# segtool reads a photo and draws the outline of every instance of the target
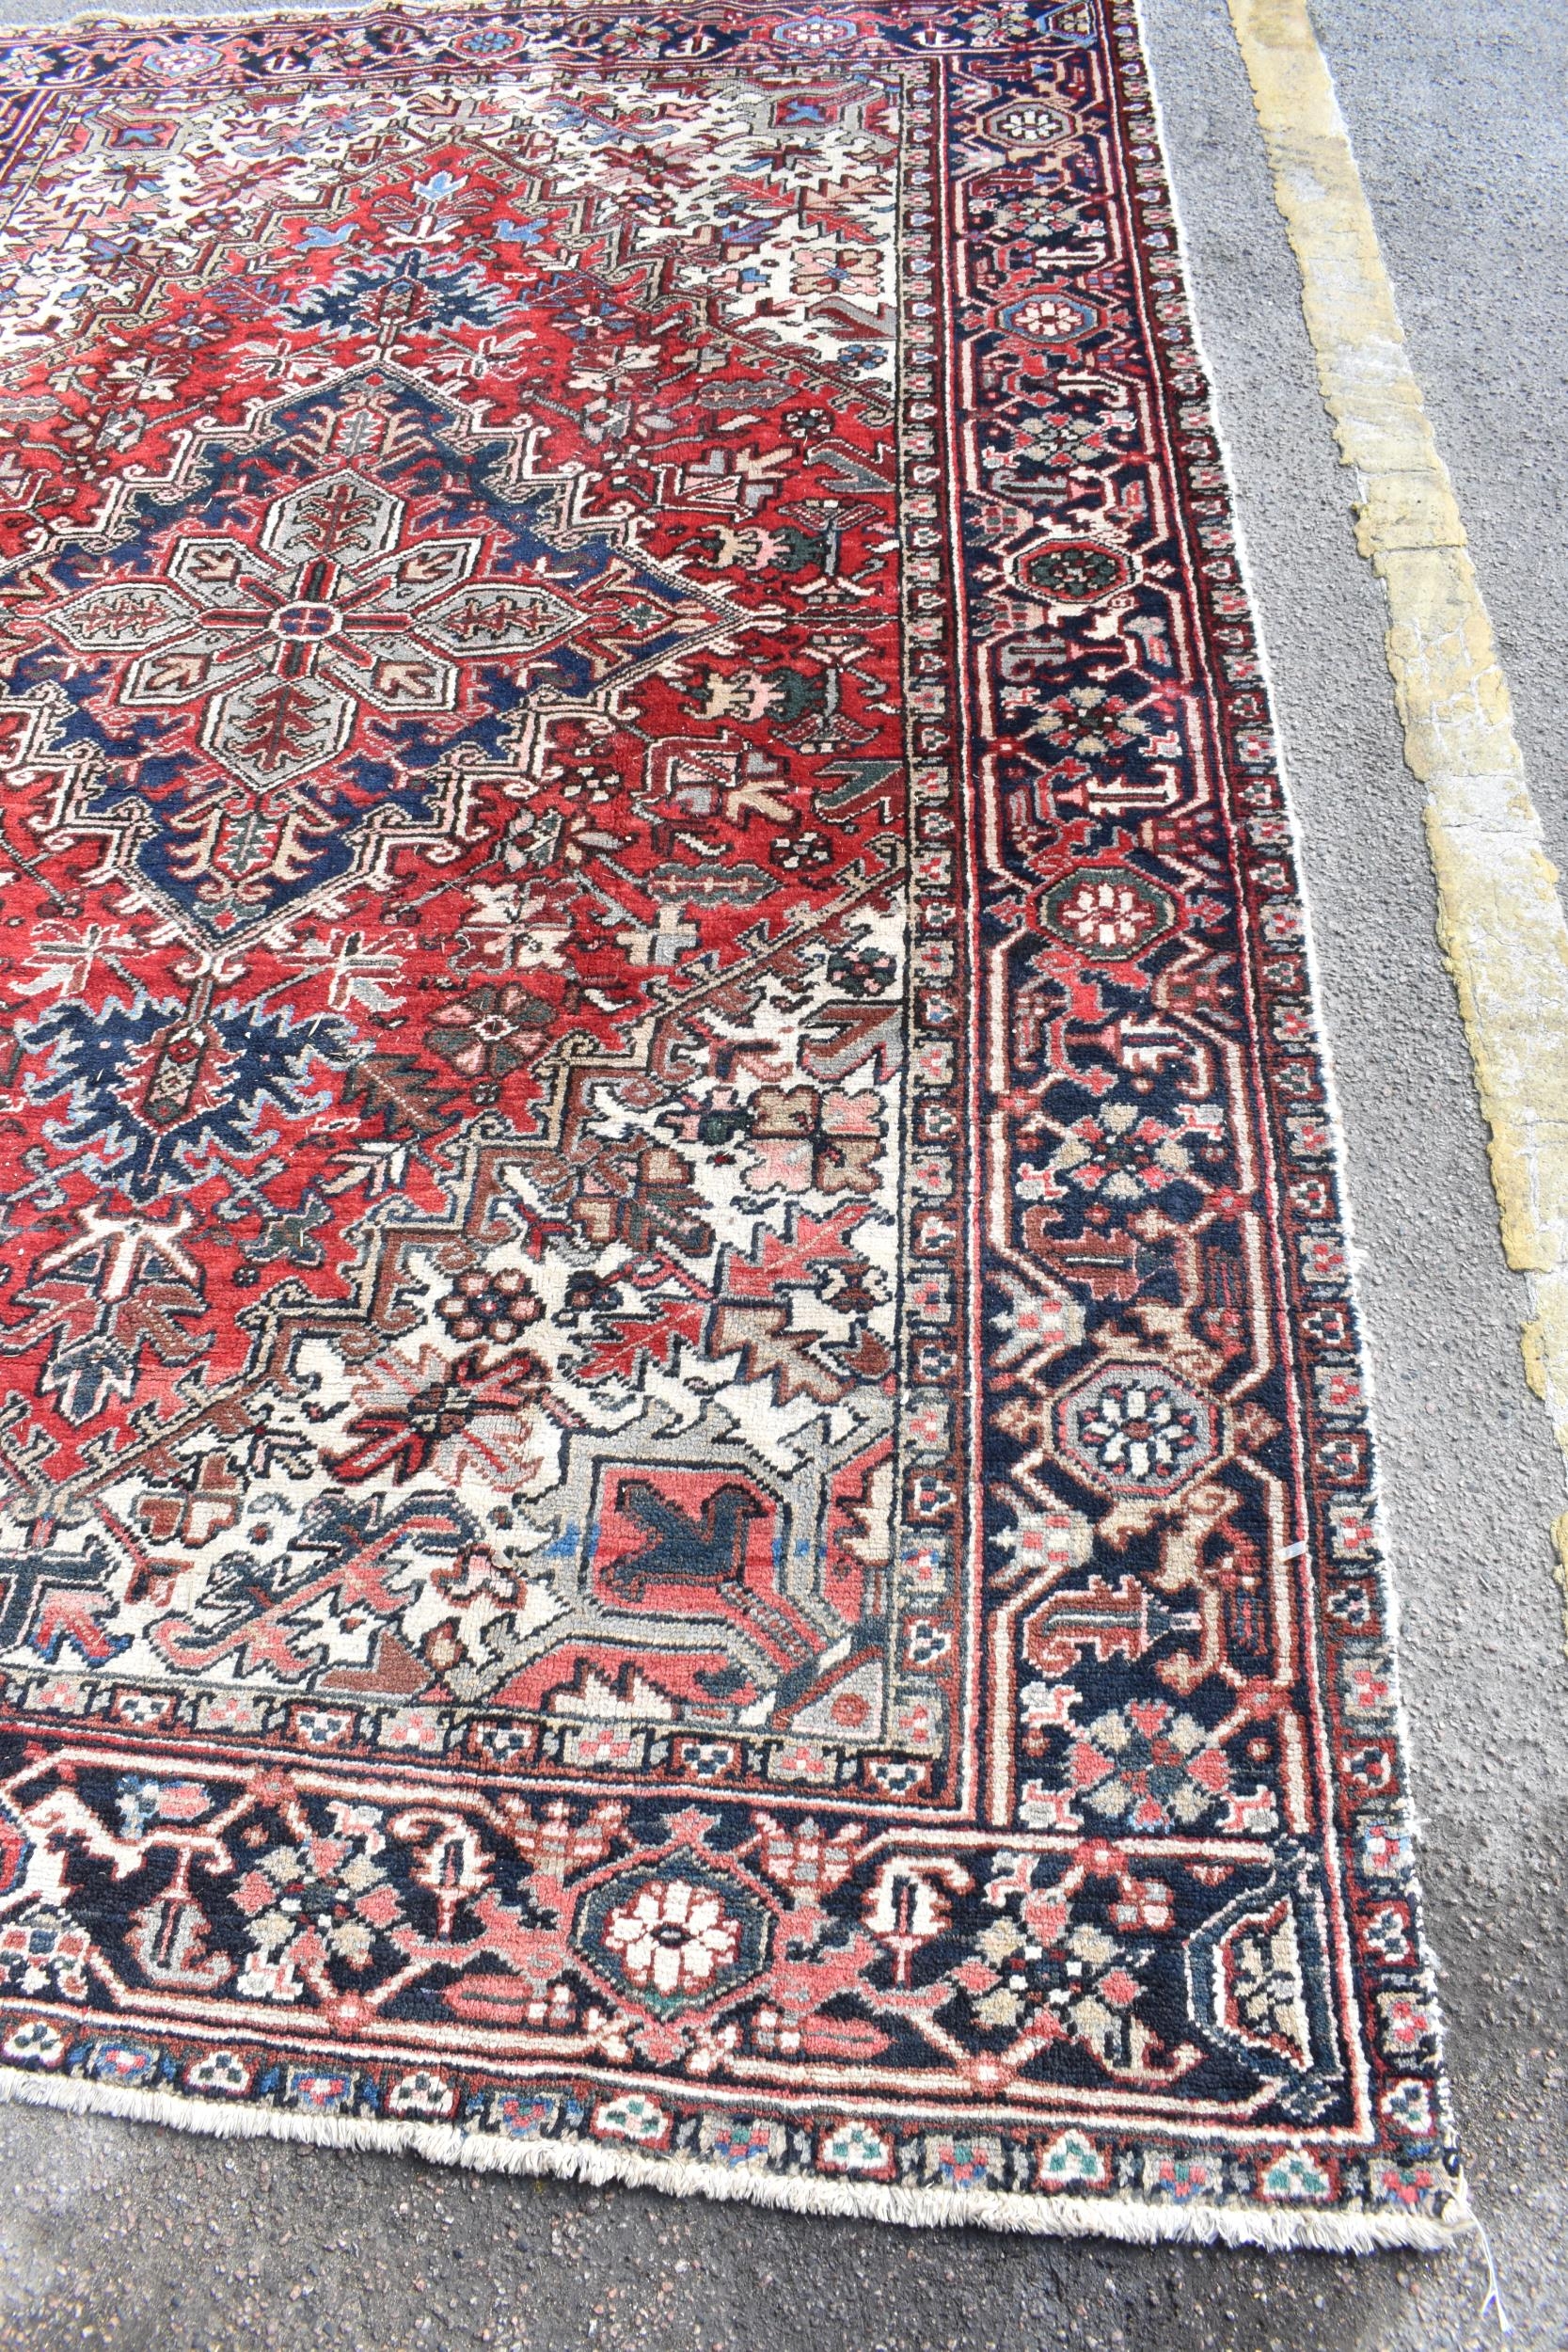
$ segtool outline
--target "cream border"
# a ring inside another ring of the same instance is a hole
[[[1275,195],[1301,273],[1305,316],[1342,462],[1355,472],[1356,543],[1384,582],[1390,618],[1385,644],[1411,771],[1428,790],[1423,818],[1438,892],[1438,941],[1458,994],[1484,1119],[1506,1261],[1525,1276],[1528,1312],[1521,1333],[1528,1383],[1548,1406],[1559,1447],[1568,1458],[1568,929],[1513,728],[1510,698],[1452,488],[1427,420],[1348,134],[1305,0],[1227,0],[1260,123]],[[1559,1576],[1568,1593],[1568,1510],[1553,1523]]]

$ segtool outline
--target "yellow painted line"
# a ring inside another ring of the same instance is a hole
[[[1456,989],[1490,1140],[1490,1164],[1508,1263],[1526,1277],[1529,1311],[1521,1335],[1528,1380],[1549,1407],[1559,1446],[1568,1461],[1568,929],[1513,732],[1510,698],[1456,502],[1407,358],[1397,308],[1331,76],[1303,0],[1227,0],[1253,93],[1278,202],[1302,277],[1304,308],[1323,392],[1345,464],[1355,473],[1356,542],[1386,585],[1389,622],[1386,642],[1409,768],[1426,789],[1425,826],[1437,885],[1439,943]],[[1568,1511],[1553,1526],[1560,1576],[1568,1592]]]

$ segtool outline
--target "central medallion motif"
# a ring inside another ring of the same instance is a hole
[[[578,520],[583,477],[530,475],[524,433],[479,435],[420,390],[377,370],[274,411],[274,432],[258,449],[210,451],[195,495],[171,509],[152,491],[135,494],[138,527],[40,622],[52,646],[29,657],[34,675],[58,677],[79,714],[73,733],[103,755],[69,811],[87,831],[128,821],[140,876],[208,930],[230,934],[293,904],[349,867],[357,820],[391,803],[422,819],[440,759],[463,743],[503,753],[508,717],[530,695],[606,700],[623,675],[642,674],[715,630],[723,604],[640,553],[628,525]],[[73,553],[57,561],[55,580],[70,586],[86,568]]]

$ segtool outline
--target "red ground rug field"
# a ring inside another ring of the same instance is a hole
[[[1125,6],[926,7],[709,8],[400,11],[46,32],[4,55],[0,1088],[0,2047],[12,2096],[892,2217],[1340,2246],[1438,2243],[1464,2214],[1418,1928],[1361,1381],[1289,829],[1132,16]]]

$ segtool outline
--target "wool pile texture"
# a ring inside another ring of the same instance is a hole
[[[1465,2218],[1420,1932],[1356,1332],[1291,834],[1134,19],[1126,0],[857,9],[616,4],[83,25],[15,39],[0,59],[0,2091],[59,2105],[899,2219],[1348,2248],[1440,2244]]]

